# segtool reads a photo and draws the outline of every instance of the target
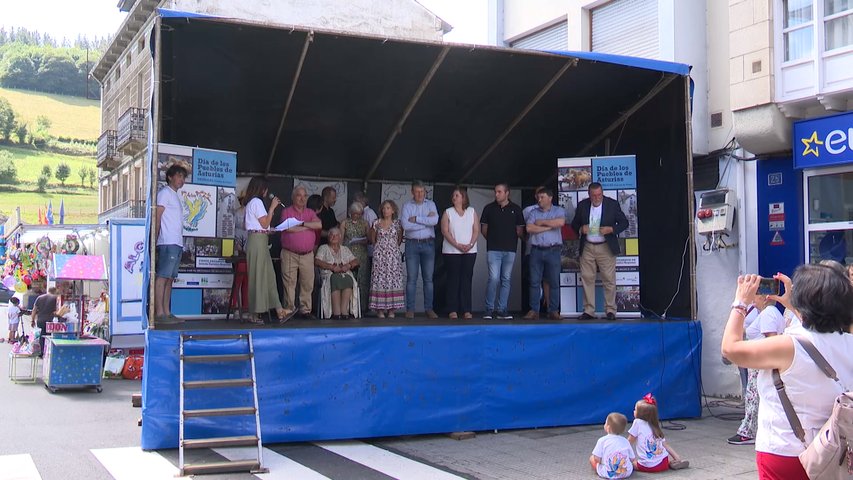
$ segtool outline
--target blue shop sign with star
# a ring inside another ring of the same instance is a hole
[[[853,111],[842,114],[795,122],[793,128],[793,144],[794,166],[799,169],[853,163]]]

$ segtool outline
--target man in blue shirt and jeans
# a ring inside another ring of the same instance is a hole
[[[406,318],[414,318],[415,299],[419,269],[423,280],[424,310],[428,318],[436,320],[437,316],[433,309],[433,299],[434,291],[433,280],[435,253],[435,227],[440,219],[434,201],[426,199],[426,187],[421,181],[414,181],[411,188],[413,199],[404,204],[401,214],[401,223],[404,231],[405,241],[405,256],[407,273],[406,294]]]
[[[525,220],[531,246],[531,253],[529,262],[530,278],[529,294],[530,310],[524,317],[525,320],[537,320],[539,316],[539,309],[543,276],[548,281],[550,294],[548,309],[548,319],[559,320],[560,316],[559,278],[561,267],[562,234],[561,229],[565,222],[565,210],[561,207],[552,204],[553,194],[549,188],[541,187],[536,190],[537,206],[529,211]]]

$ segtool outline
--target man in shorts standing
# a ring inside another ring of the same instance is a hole
[[[167,185],[160,190],[157,195],[157,205],[155,227],[155,233],[157,237],[156,247],[155,282],[155,321],[162,323],[176,323],[181,321],[171,311],[171,295],[173,282],[178,275],[178,270],[183,249],[183,211],[182,204],[178,191],[183,187],[188,171],[183,167],[176,164],[169,167],[166,173]]]

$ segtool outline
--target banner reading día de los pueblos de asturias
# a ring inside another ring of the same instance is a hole
[[[158,144],[158,183],[164,186],[166,181],[165,172],[170,166],[176,164],[183,166],[189,172],[183,188],[178,191],[184,211],[184,247],[177,279],[174,284],[172,304],[176,314],[191,315],[226,314],[232,282],[232,268],[226,260],[233,255],[237,206],[236,183],[237,153],[167,144]]]
[[[616,269],[616,302],[619,315],[639,316],[640,308],[639,248],[638,243],[638,197],[635,156],[619,156],[563,158],[557,160],[559,204],[566,210],[566,224],[570,225],[579,202],[589,197],[588,186],[595,181],[601,184],[605,195],[617,201],[629,222],[629,227],[619,235],[620,254],[617,258]],[[579,239],[577,234],[566,227],[561,257],[560,291],[561,295],[561,314],[573,316],[583,312],[583,291],[580,275],[579,252]],[[600,278],[596,280],[596,312],[604,312],[604,293]]]

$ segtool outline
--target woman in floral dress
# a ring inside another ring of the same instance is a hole
[[[398,216],[398,207],[392,200],[385,200],[380,207],[380,216],[371,227],[369,232],[370,240],[374,245],[373,264],[369,302],[369,307],[377,312],[379,318],[385,318],[386,314],[390,318],[394,318],[396,310],[405,307],[402,255],[400,247],[403,236],[403,231]]]
[[[368,260],[368,250],[367,250],[369,226],[363,218],[364,206],[359,202],[353,202],[349,208],[349,218],[343,222],[342,226],[343,234],[343,244],[349,248],[358,261],[360,266],[356,276],[360,294],[359,300],[362,311],[366,310],[370,276]]]

